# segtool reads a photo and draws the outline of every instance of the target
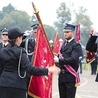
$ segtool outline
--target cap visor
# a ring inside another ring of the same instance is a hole
[[[4,32],[1,34],[8,34],[8,32]]]
[[[25,33],[21,33],[20,36],[23,36],[24,34]]]

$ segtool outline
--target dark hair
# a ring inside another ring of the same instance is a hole
[[[16,39],[10,39],[12,40],[9,39],[8,41],[10,46],[14,46],[16,41]]]

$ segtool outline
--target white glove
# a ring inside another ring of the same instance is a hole
[[[98,36],[98,31],[95,31],[94,29],[92,36]]]
[[[55,63],[59,63],[59,58],[56,56],[54,56],[54,61]]]
[[[82,56],[80,56],[79,59],[82,59]]]

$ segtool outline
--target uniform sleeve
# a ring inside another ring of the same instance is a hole
[[[48,69],[46,68],[40,68],[36,66],[33,66],[29,60],[27,55],[24,49],[22,51],[21,64],[21,65],[29,74],[34,75],[40,76],[43,75],[48,75]]]
[[[96,36],[91,36],[88,41],[86,45],[86,50],[92,52],[96,52],[97,50],[97,44],[95,43],[97,38]]]
[[[79,59],[79,55],[80,57],[82,53],[82,49],[80,44],[75,44],[77,45],[74,45],[72,49],[71,56],[67,57],[68,58],[59,59],[59,64],[62,65],[67,65],[68,64],[73,65],[77,64],[77,63]]]
[[[3,66],[1,56],[0,57],[0,76],[2,74]]]

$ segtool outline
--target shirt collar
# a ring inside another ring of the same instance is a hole
[[[70,43],[74,38],[73,36],[70,40],[65,40]]]
[[[8,43],[9,42],[7,42],[2,44],[6,46]]]

